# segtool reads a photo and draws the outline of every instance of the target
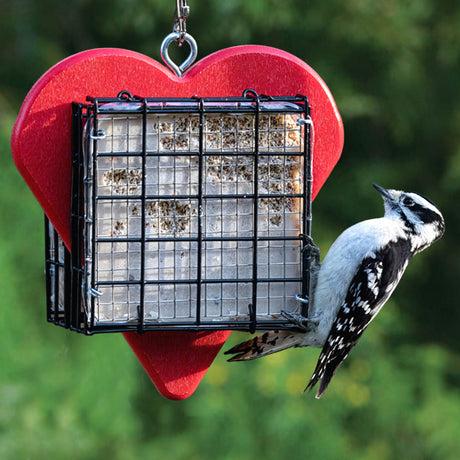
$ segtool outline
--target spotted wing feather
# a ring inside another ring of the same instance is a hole
[[[316,397],[321,398],[340,364],[345,360],[351,350],[356,344],[366,328],[388,299],[399,281],[411,257],[410,246],[407,241],[400,240],[375,253],[371,253],[363,260],[351,282],[345,300],[341,306],[318,360],[314,373],[306,389],[312,389],[320,379],[321,381]]]
[[[293,332],[285,330],[276,330],[263,333],[245,342],[241,343],[226,351],[225,354],[234,354],[228,361],[243,361],[255,359],[264,356],[292,347],[298,346],[297,337]]]

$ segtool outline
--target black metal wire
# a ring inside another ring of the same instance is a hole
[[[72,107],[72,128],[73,132],[72,141],[72,174],[71,193],[72,195],[71,204],[71,280],[69,306],[68,311],[66,310],[66,323],[67,327],[78,330],[80,324],[86,324],[82,316],[81,308],[78,308],[81,302],[82,262],[82,238],[84,221],[82,220],[83,210],[83,151],[82,147],[83,137],[82,115],[83,111],[83,104],[74,103]]]
[[[203,210],[203,178],[204,156],[204,113],[205,113],[203,101],[200,101],[199,120],[199,144],[198,167],[198,201],[197,232],[197,267],[196,290],[196,315],[195,324],[200,326],[201,322],[202,277],[203,267],[202,265],[203,261],[202,253],[203,247],[203,235],[202,228],[203,224],[202,220]]]
[[[89,185],[91,188],[92,193],[91,198],[91,218],[85,223],[90,224],[90,231],[84,235],[83,239],[88,239],[91,232],[91,265],[91,287],[95,290],[96,282],[96,271],[97,269],[95,261],[97,252],[96,247],[97,242],[96,235],[96,223],[98,218],[96,202],[97,200],[97,181],[93,178],[97,176],[98,169],[97,166],[97,153],[97,144],[98,140],[96,136],[95,138],[88,141],[92,143],[93,151],[92,158],[89,154],[90,150],[88,148],[87,156],[88,154],[87,162],[92,165],[93,177]],[[99,99],[94,99],[92,107],[87,108],[90,112],[88,116],[93,122],[93,129],[97,137],[99,134],[98,124],[99,120],[98,114],[99,112]],[[95,328],[95,319],[96,295],[93,294],[93,291],[89,291],[90,295],[85,297],[89,299],[89,303],[88,308],[90,312],[89,317],[91,331]]]
[[[248,305],[249,314],[251,319],[250,332],[254,333],[257,326],[257,308],[258,266],[258,239],[259,201],[259,133],[260,111],[260,100],[258,95],[254,92],[256,104],[255,114],[254,137],[254,176],[253,185],[254,189],[253,202],[253,236],[252,243],[253,247],[252,270],[252,303]],[[244,91],[243,96],[249,95],[249,91]]]
[[[304,225],[304,235],[311,236],[312,212],[312,197],[313,175],[313,164],[311,132],[311,125],[310,108],[307,101],[305,101],[304,128],[304,150],[305,154],[304,161],[304,197],[310,197],[304,200],[305,209],[303,213]],[[311,289],[311,254],[309,250],[305,250],[305,245],[302,251],[303,260],[302,263],[302,271],[304,278],[302,285],[302,298],[307,301],[301,303],[301,315],[308,318],[309,304],[308,300]],[[308,242],[303,243],[308,245]]]
[[[141,225],[141,240],[140,263],[140,300],[138,308],[138,332],[141,333],[144,331],[144,323],[145,279],[145,248],[146,244],[145,229],[145,225]],[[144,133],[142,137],[142,170],[141,193],[141,223],[145,222],[145,217],[146,211],[145,207],[146,199],[145,200],[146,192],[146,169],[147,147],[146,141],[147,137],[145,133],[147,132],[147,117],[146,102],[144,101],[142,116],[142,132]]]
[[[46,304],[47,308],[46,313],[46,319],[49,321],[53,321],[53,312],[54,306],[52,300],[52,286],[51,275],[52,271],[51,250],[50,226],[49,221],[46,215],[44,217],[45,250],[45,277],[46,299]]]

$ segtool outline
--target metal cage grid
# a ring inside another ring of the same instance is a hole
[[[306,313],[308,303],[296,300],[296,294],[308,300],[309,284],[309,253],[303,250],[311,230],[311,199],[312,171],[310,107],[305,96],[283,97],[258,96],[253,90],[246,90],[240,98],[137,98],[124,91],[115,98],[90,98],[87,104],[73,103],[73,141],[71,253],[66,248],[48,220],[45,225],[48,320],[83,333],[183,329],[195,330],[216,329],[262,330],[293,327],[280,314],[281,310]]]

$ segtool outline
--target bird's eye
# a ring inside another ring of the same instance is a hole
[[[414,205],[414,201],[413,199],[409,197],[405,197],[403,201],[403,204],[408,207],[410,207]]]

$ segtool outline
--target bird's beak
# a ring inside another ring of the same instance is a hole
[[[393,197],[388,190],[374,183],[372,184],[374,187],[378,192],[379,192],[385,201],[389,200],[392,201],[393,201],[394,198]]]
[[[396,192],[393,190],[389,190],[375,184],[372,184],[376,190],[380,193],[383,199],[384,203],[385,212],[394,210],[399,207],[398,206],[398,199],[400,192]]]

